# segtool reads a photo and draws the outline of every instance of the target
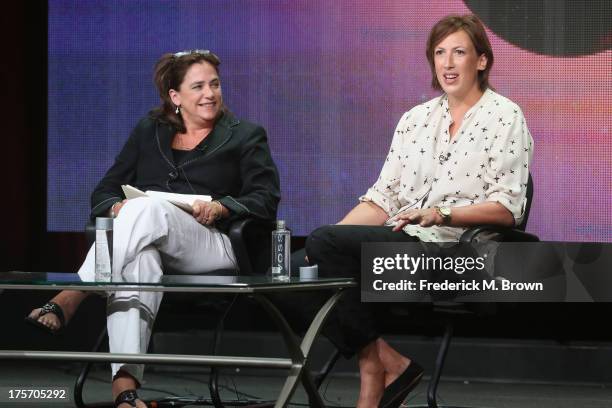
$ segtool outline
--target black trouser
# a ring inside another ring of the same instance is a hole
[[[308,238],[306,242],[306,251],[310,264],[318,264],[319,277],[351,277],[360,282],[361,242],[419,242],[418,238],[408,235],[401,231],[393,232],[392,227],[376,226],[344,225],[328,225],[316,229]],[[372,304],[361,302],[359,285],[355,288],[348,289],[329,316],[322,332],[339,350],[345,357],[349,358],[371,342],[380,336],[372,309]],[[301,306],[305,310],[309,308],[309,303]]]

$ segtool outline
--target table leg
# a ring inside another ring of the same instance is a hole
[[[330,312],[343,294],[343,289],[339,289],[328,299],[318,312],[313,320],[300,345],[298,338],[293,332],[286,320],[276,306],[263,294],[253,294],[253,296],[263,307],[268,312],[279,328],[283,337],[293,364],[286,381],[276,402],[275,407],[285,407],[288,403],[295,390],[298,380],[301,380],[309,399],[311,407],[326,407],[322,399],[315,386],[311,375],[308,369],[310,353],[315,340]]]
[[[83,400],[82,393],[85,382],[89,374],[93,361],[84,363],[81,371],[75,383],[74,394],[75,405],[79,408],[86,408],[87,406]],[[92,352],[98,352],[100,349],[103,341],[106,337],[107,332],[106,325],[105,325],[98,338],[93,348]]]

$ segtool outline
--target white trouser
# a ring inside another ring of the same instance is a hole
[[[194,274],[235,267],[236,263],[234,254],[228,237],[215,229],[206,227],[200,224],[189,214],[166,201],[145,197],[128,200],[114,221],[113,242],[113,281],[158,283],[163,275],[162,266],[176,273]],[[107,313],[107,323],[110,353],[146,353],[153,325],[163,294],[159,292],[114,292],[109,294]],[[91,247],[83,264],[78,272],[82,281],[94,281],[95,255],[94,245]],[[142,384],[144,365],[113,363],[112,368],[113,379],[120,368],[134,376]]]

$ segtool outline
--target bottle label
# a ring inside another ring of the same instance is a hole
[[[278,235],[277,238],[277,242],[275,243],[276,247],[276,265],[277,263],[279,269],[282,270],[284,262],[284,238],[282,235]]]
[[[290,243],[290,231],[284,230],[279,231],[277,230],[272,232],[272,261],[271,270],[273,279],[285,280],[289,280],[290,259],[289,261]]]

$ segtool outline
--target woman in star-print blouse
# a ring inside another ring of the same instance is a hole
[[[360,279],[361,242],[457,241],[466,227],[485,224],[511,226],[521,222],[526,202],[526,193],[533,142],[520,109],[516,104],[491,90],[488,79],[493,62],[493,53],[482,23],[473,15],[445,17],[434,26],[428,38],[426,54],[432,71],[432,86],[444,94],[405,113],[397,125],[389,152],[377,181],[360,199],[360,203],[337,224],[318,228],[307,239],[306,250],[310,263],[319,265],[320,276],[353,276]],[[331,315],[323,332],[347,358],[358,352],[361,381],[358,407],[380,406],[397,407],[420,380],[424,372],[417,363],[400,354],[381,338],[368,303],[361,303],[359,289],[348,290]]]
[[[447,93],[412,109],[403,115],[396,128],[392,144],[378,180],[359,201],[371,203],[385,212],[385,225],[392,225],[423,241],[457,241],[467,225],[498,224],[509,226],[520,223],[526,202],[525,195],[532,149],[532,140],[520,108],[513,102],[487,88],[472,106],[452,109],[452,94]],[[451,214],[449,222],[439,219],[436,207],[449,207]],[[453,115],[459,115],[456,121]]]

